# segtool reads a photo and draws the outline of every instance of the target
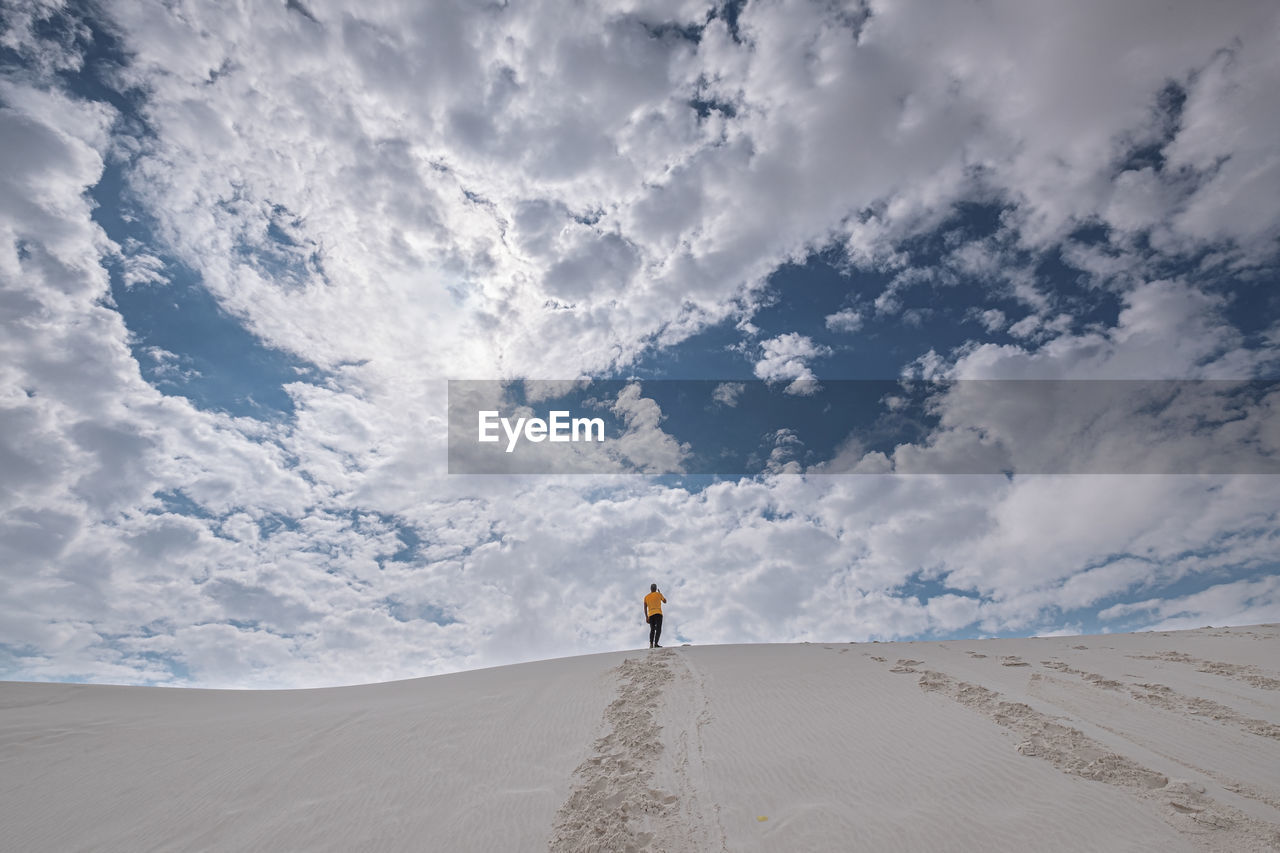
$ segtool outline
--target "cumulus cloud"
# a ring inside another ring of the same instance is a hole
[[[160,17],[123,3],[112,14],[137,51],[127,74],[150,88],[149,119],[160,133],[141,153],[139,191],[168,219],[180,255],[199,266],[213,289],[269,339],[321,363],[371,357],[374,343],[430,365],[495,370],[498,357],[544,376],[549,364],[570,364],[574,373],[629,361],[659,328],[670,343],[727,314],[727,300],[857,212],[875,210],[849,234],[850,246],[878,233],[861,255],[893,257],[893,239],[938,217],[974,186],[974,174],[1014,208],[1007,220],[1021,241],[1042,244],[1135,198],[1122,179],[1113,198],[1096,189],[1122,156],[1121,141],[1156,133],[1158,98],[1171,77],[1197,90],[1222,77],[1216,52],[1275,22],[1240,6],[1232,15],[1205,16],[1196,4],[1104,22],[1099,9],[1024,11],[1012,5],[975,15],[939,15],[917,4],[871,5],[856,23],[820,6],[796,2],[785,8],[749,3],[738,20],[748,51],[717,17],[706,23],[697,42],[648,29],[642,17],[601,6],[588,7],[574,27],[549,31],[535,10],[447,10],[426,23],[408,6],[343,18],[317,4],[314,22],[284,8]],[[261,278],[267,224],[279,206],[297,218],[299,244],[322,258],[326,286],[280,290]],[[380,305],[352,301],[373,289],[425,333],[412,340],[370,334],[350,317],[376,317]],[[1230,118],[1260,151],[1273,136],[1242,108]],[[736,107],[703,119],[689,103],[695,93]],[[1098,48],[1099,35],[1139,49],[1149,61],[1118,68],[1133,51]],[[1173,160],[1204,163],[1214,156],[1188,138]],[[678,25],[702,25],[707,10],[690,5],[670,12]],[[943,50],[923,54],[909,45],[944,31]],[[468,323],[459,327],[453,301],[463,293]],[[1235,75],[1266,80],[1269,68],[1249,66]],[[841,167],[849,149],[858,150],[863,169]],[[1160,17],[1158,33],[1137,22]],[[300,318],[325,332],[306,335]]]
[[[1280,580],[1273,576],[1254,581],[1240,581],[1215,585],[1201,592],[1172,599],[1155,599],[1114,606],[1101,611],[1105,618],[1121,618],[1134,615],[1155,616],[1159,621],[1153,623],[1151,630],[1183,630],[1217,624],[1253,624],[1273,622],[1280,612],[1276,599]]]
[[[745,383],[739,382],[727,382],[718,384],[713,391],[712,396],[713,401],[717,404],[732,408],[736,406],[739,399],[746,389]]]
[[[825,324],[828,329],[839,332],[854,332],[861,328],[863,322],[860,313],[852,309],[846,308],[825,317]]]
[[[760,346],[760,358],[754,366],[754,372],[757,377],[771,383],[788,382],[786,393],[802,396],[813,395],[818,389],[816,377],[808,365],[808,361],[830,354],[830,348],[817,344],[809,337],[795,333],[787,333],[762,342]]]
[[[682,462],[691,449],[664,432],[660,426],[663,416],[660,406],[652,399],[643,397],[639,383],[632,383],[619,392],[611,407],[611,411],[623,419],[625,430],[610,447],[628,460],[635,470],[650,474],[683,473]]]
[[[997,309],[988,309],[983,311],[979,314],[979,318],[986,330],[990,332],[999,330],[1004,327],[1006,320],[1005,313]]]
[[[1059,327],[1040,347],[985,343],[964,349],[947,372],[951,379],[997,378],[1016,379],[1044,378],[1101,379],[1243,379],[1263,374],[1275,355],[1267,350],[1245,347],[1242,334],[1222,316],[1228,299],[1179,280],[1154,280],[1137,285],[1126,293],[1114,327],[1070,333]]]

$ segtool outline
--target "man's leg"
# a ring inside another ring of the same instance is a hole
[[[648,621],[650,629],[650,633],[649,638],[650,648],[653,648],[655,641],[655,629],[656,631],[655,622],[656,614],[650,614]]]
[[[661,633],[663,617],[661,613],[652,615],[652,642],[654,647],[659,647],[659,641]]]

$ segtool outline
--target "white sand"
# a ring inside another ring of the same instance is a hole
[[[611,653],[378,685],[305,691],[219,691],[14,683],[0,683],[0,848],[18,851],[264,850],[271,851],[670,850],[1239,851],[1280,849],[1280,625],[1155,634],[901,644],[820,644],[692,647]]]

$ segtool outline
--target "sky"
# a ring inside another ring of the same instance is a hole
[[[0,679],[241,688],[350,685],[643,645],[640,603],[651,582],[666,593],[666,643],[867,641],[1156,630],[1280,620],[1280,7],[1267,2],[764,2],[257,2],[4,0],[0,23]],[[608,439],[484,474],[453,452],[475,416],[466,402],[533,417],[559,405],[607,420]]]

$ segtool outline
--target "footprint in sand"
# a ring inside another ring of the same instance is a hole
[[[1001,657],[1001,666],[1014,667],[1028,666],[1031,665],[1024,661],[1019,656],[1013,655]]]
[[[1265,690],[1280,690],[1280,679],[1271,676],[1257,666],[1207,660],[1193,657],[1185,653],[1174,651],[1167,651],[1154,654],[1134,655],[1128,656],[1135,659],[1168,661],[1196,666],[1197,671],[1236,679]]]
[[[653,775],[655,761],[665,748],[654,715],[663,702],[664,688],[675,679],[668,662],[675,656],[670,652],[657,652],[640,659],[627,659],[613,670],[618,682],[617,697],[604,710],[603,727],[609,731],[593,743],[595,753],[580,764],[574,772],[575,785],[557,813],[549,845],[551,853],[565,853],[587,849],[648,850],[653,834],[643,831],[631,816],[645,814],[665,818],[676,814],[676,798],[648,784]]]

